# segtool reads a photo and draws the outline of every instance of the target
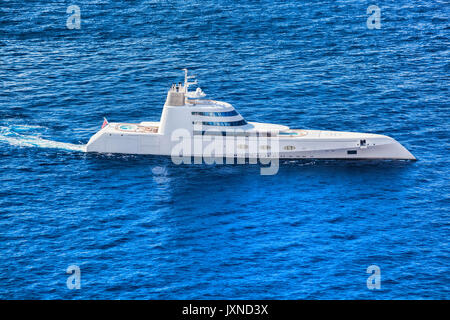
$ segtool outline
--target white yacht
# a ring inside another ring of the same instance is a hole
[[[91,137],[86,147],[86,152],[133,154],[144,154],[174,156],[174,154],[190,157],[212,155],[216,157],[232,158],[275,157],[282,159],[393,159],[416,160],[414,156],[396,140],[385,135],[361,133],[318,130],[292,129],[283,125],[246,121],[230,103],[204,99],[205,93],[199,88],[195,91],[189,91],[189,86],[197,84],[196,80],[191,82],[192,77],[185,68],[185,84],[175,84],[169,89],[159,122],[125,123],[105,123],[101,130]]]

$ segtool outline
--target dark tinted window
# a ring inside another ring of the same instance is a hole
[[[198,124],[210,126],[240,126],[245,125],[248,123],[244,120],[238,120],[240,121],[224,122],[218,122],[200,121],[194,121],[193,124]]]
[[[222,112],[193,112],[190,114],[200,116],[221,117],[225,117],[234,116],[238,115],[237,111],[233,110],[234,111]]]

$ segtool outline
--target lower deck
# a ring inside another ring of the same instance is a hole
[[[177,132],[161,133],[159,123],[151,122],[145,123],[111,123],[92,137],[87,146],[87,152],[161,155],[206,156],[212,155],[229,157],[269,157],[293,159],[300,158],[341,159],[406,159],[415,160],[414,156],[400,144],[392,138],[382,135],[363,133],[291,129],[268,136],[266,132],[250,131],[234,131],[231,135],[227,132],[216,131],[213,135],[208,131],[195,133],[190,136],[188,130],[177,136]]]
[[[152,123],[148,123],[145,125],[141,123],[140,124],[134,123],[120,123],[116,124],[113,124],[113,128],[114,130],[119,132],[136,133],[147,133],[151,134],[158,133],[159,127],[159,123],[156,125]]]

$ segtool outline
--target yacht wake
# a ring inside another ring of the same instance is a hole
[[[46,148],[67,150],[70,151],[74,151],[85,152],[86,146],[82,145],[60,142],[41,138],[41,132],[46,129],[40,126],[18,125],[12,125],[10,126],[0,126],[0,142],[8,143],[13,146],[24,147]]]

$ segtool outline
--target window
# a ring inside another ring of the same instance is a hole
[[[227,117],[239,115],[236,110],[231,110],[233,111],[223,112],[191,112],[192,115],[202,116],[217,117]]]
[[[228,131],[205,131],[207,130],[200,131],[194,130],[193,133],[195,135],[213,135],[232,136],[239,136],[248,137],[253,136],[249,133],[245,132],[239,132],[241,131],[236,132],[232,130]]]
[[[295,150],[295,146],[291,146],[289,145],[287,146],[286,146],[282,149],[287,150]]]
[[[357,150],[348,150],[347,153],[349,155],[353,155],[357,154]]]
[[[227,134],[226,132],[222,131],[194,131],[193,134],[196,135],[203,135],[220,136],[226,136]]]
[[[240,121],[225,122],[221,122],[195,121],[191,122],[195,125],[196,124],[211,126],[240,126],[245,125],[248,123],[244,120],[238,120]]]
[[[279,135],[297,135],[297,133],[295,132],[279,132]]]

